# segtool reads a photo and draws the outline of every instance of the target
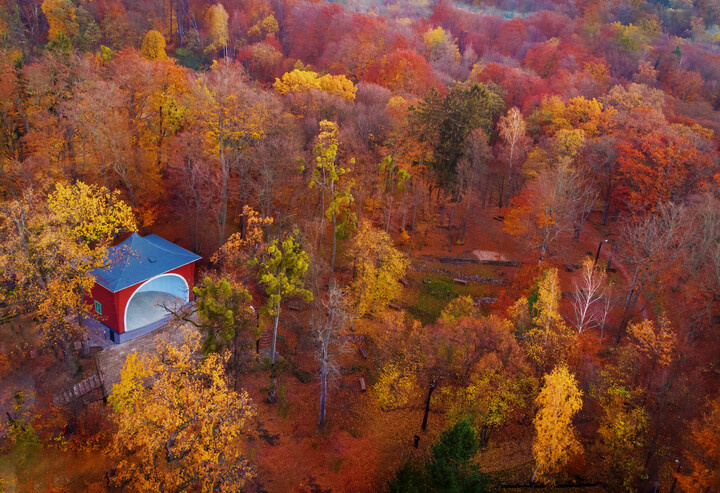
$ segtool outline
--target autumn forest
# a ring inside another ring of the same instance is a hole
[[[166,0],[0,0],[0,491],[283,492],[474,492],[563,488],[571,491],[720,492],[720,0]]]

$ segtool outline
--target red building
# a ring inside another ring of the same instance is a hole
[[[170,309],[179,308],[192,300],[195,269],[195,264],[201,257],[156,235],[140,236],[135,233],[122,243],[111,248],[109,254],[109,266],[92,272],[97,281],[87,299],[92,308],[94,317],[107,326],[109,339],[116,343],[121,343],[162,326],[170,316]]]

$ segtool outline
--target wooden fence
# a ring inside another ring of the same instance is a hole
[[[76,384],[72,389],[56,395],[52,398],[55,405],[64,405],[68,404],[77,398],[81,397],[96,389],[101,388],[102,384],[100,377],[98,375],[94,375]]]

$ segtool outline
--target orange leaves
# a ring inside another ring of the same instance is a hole
[[[367,77],[368,81],[381,85],[398,92],[407,92],[418,95],[424,94],[431,88],[437,85],[433,69],[423,56],[414,51],[406,49],[398,49],[388,54],[369,68]]]
[[[702,140],[697,138],[691,139],[691,135],[679,133],[681,129],[664,128],[642,136],[636,141],[625,141],[618,145],[618,167],[617,184],[613,193],[614,198],[623,207],[632,211],[652,210],[660,203],[683,199],[694,190],[697,184],[705,180],[712,164],[709,156],[700,150],[693,140],[697,141]]]
[[[633,339],[633,343],[640,352],[648,357],[662,366],[667,366],[674,360],[677,343],[676,337],[670,325],[670,322],[663,316],[657,325],[650,320],[645,320],[641,322],[630,325],[628,331],[630,335]]]

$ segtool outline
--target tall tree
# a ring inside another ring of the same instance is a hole
[[[108,265],[107,249],[119,232],[137,230],[131,209],[120,197],[120,192],[111,192],[104,188],[78,182],[69,186],[59,183],[45,201],[31,192],[8,204],[0,216],[0,276],[3,280],[0,295],[16,313],[27,312],[37,317],[45,345],[62,348],[68,361],[72,361],[71,344],[84,338],[84,329],[79,323],[78,317],[84,309],[84,295],[95,285],[91,270]]]
[[[324,119],[320,124],[320,132],[318,136],[318,142],[314,149],[316,157],[309,188],[317,187],[321,191],[322,207],[325,208],[325,194],[327,193],[329,201],[328,206],[324,213],[332,222],[332,249],[330,265],[330,277],[329,282],[332,286],[335,266],[338,232],[338,218],[343,211],[349,211],[348,207],[354,199],[351,192],[354,180],[344,176],[351,170],[337,164],[339,143],[338,138],[338,128],[336,124]],[[344,220],[354,222],[354,213],[350,212],[351,217]],[[351,158],[349,163],[354,165],[355,159]]]
[[[264,285],[268,298],[266,306],[266,311],[273,321],[273,333],[271,351],[271,377],[272,385],[268,393],[268,402],[275,402],[277,379],[276,371],[277,355],[276,347],[277,341],[277,333],[280,317],[282,300],[292,296],[300,296],[306,301],[313,300],[313,293],[304,287],[304,278],[309,266],[309,258],[307,254],[293,236],[290,236],[279,244],[277,239],[272,241],[260,261],[259,281]]]
[[[184,343],[174,346],[170,344],[161,345],[155,353],[139,357],[135,352],[128,356],[122,370],[120,383],[114,385],[109,401],[117,417],[119,429],[114,435],[110,450],[117,461],[108,474],[110,483],[119,488],[130,487],[143,491],[180,491],[188,489],[226,492],[239,490],[256,474],[248,458],[250,452],[244,448],[242,435],[248,432],[249,422],[255,414],[255,409],[246,391],[235,392],[225,373],[223,357],[213,353],[198,361],[194,354],[200,349],[200,337],[197,332],[187,331]]]
[[[404,255],[395,248],[389,235],[374,228],[369,221],[363,220],[353,240],[348,253],[353,262],[354,277],[351,286],[351,296],[354,301],[354,309],[356,316],[360,317],[366,314],[384,310],[386,306],[397,294],[400,286],[399,281],[405,274],[408,267],[408,261]]]
[[[580,279],[573,280],[575,291],[572,302],[575,316],[574,322],[579,334],[583,332],[586,328],[591,328],[600,325],[603,320],[603,297],[608,296],[607,289],[607,274],[602,266],[598,267],[592,258],[588,256],[583,260]]]
[[[449,191],[455,183],[458,162],[464,151],[464,143],[472,131],[478,128],[482,129],[486,136],[491,136],[493,120],[499,113],[504,104],[499,94],[499,89],[494,85],[459,83],[451,88],[445,97],[441,97],[437,91],[431,90],[413,111],[415,124],[418,129],[420,140],[429,143],[433,149],[432,158],[425,163],[439,186]]]
[[[628,282],[628,290],[625,298],[622,317],[616,337],[616,343],[620,341],[625,334],[626,328],[632,317],[635,306],[646,286],[660,278],[670,276],[680,268],[685,253],[692,244],[693,234],[687,234],[693,230],[692,219],[684,205],[669,203],[660,206],[652,213],[634,218],[625,223],[619,240],[621,247],[621,258],[633,273]]]
[[[48,39],[51,41],[58,41],[63,36],[67,39],[71,39],[77,32],[79,27],[77,21],[76,10],[71,0],[44,0],[41,7],[49,25]]]
[[[504,117],[501,117],[498,123],[498,130],[504,144],[508,168],[507,182],[511,194],[515,191],[514,187],[515,183],[513,179],[514,170],[518,162],[522,160],[529,144],[529,140],[526,130],[526,123],[520,111],[517,107],[512,107]],[[503,187],[501,186],[499,201],[499,207],[503,208]]]
[[[488,476],[479,471],[479,467],[471,461],[477,453],[479,448],[475,432],[470,424],[462,419],[450,428],[444,431],[432,447],[432,457],[421,467],[406,462],[398,471],[394,479],[389,482],[388,486],[391,493],[418,492],[446,492],[450,493],[473,492],[485,492],[496,491],[496,487]]]
[[[228,24],[229,15],[221,3],[217,3],[208,7],[205,17],[210,44],[209,44],[206,51],[215,52],[222,50],[224,58],[228,57],[228,43],[229,39]]]
[[[245,76],[241,66],[224,61],[214,64],[210,72],[196,81],[194,89],[194,97],[190,112],[191,119],[197,126],[197,130],[204,136],[205,152],[216,164],[220,170],[219,191],[219,204],[215,218],[218,230],[218,246],[224,242],[228,216],[228,205],[230,198],[231,173],[243,158],[244,151],[264,136],[264,126],[269,115],[266,102],[245,84]]]
[[[326,299],[321,302],[322,310],[312,322],[317,345],[317,358],[320,364],[319,376],[320,380],[320,400],[318,424],[321,429],[325,427],[327,418],[326,414],[328,393],[328,383],[331,378],[338,374],[337,356],[345,350],[346,339],[343,333],[351,316],[345,291],[336,286],[331,286]]]
[[[534,420],[534,424],[536,433],[533,445],[533,453],[536,463],[536,467],[532,477],[532,483],[539,478],[552,482],[552,475],[562,468],[567,462],[570,456],[581,452],[582,448],[576,436],[572,418],[582,407],[582,393],[577,387],[577,381],[574,375],[570,373],[566,366],[562,365],[557,367],[550,373],[544,376],[544,385],[536,401],[539,408]]]

